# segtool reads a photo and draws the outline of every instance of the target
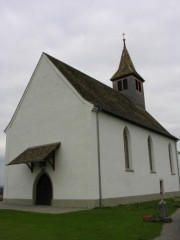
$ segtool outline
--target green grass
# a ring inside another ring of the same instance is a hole
[[[0,210],[0,239],[3,240],[57,240],[121,240],[146,240],[151,239],[160,234],[162,227],[162,223],[157,223],[143,222],[143,215],[150,215],[158,213],[158,201],[151,202],[120,206],[116,207],[81,211],[62,214],[48,214],[24,212],[9,210]],[[170,214],[176,210],[179,206],[180,200],[176,201],[172,199],[167,200],[168,212]]]

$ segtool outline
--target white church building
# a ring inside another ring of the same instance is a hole
[[[178,139],[171,134],[146,111],[144,95],[144,80],[136,71],[127,49],[125,39],[118,71],[111,78],[113,89],[45,53],[43,53],[10,122],[5,130],[6,136],[6,161],[4,187],[4,202],[9,203],[31,205],[48,205],[66,207],[83,207],[88,208],[118,205],[118,204],[150,200],[159,198],[161,191],[166,197],[179,195],[179,175],[176,144]]]

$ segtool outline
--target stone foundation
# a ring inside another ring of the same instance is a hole
[[[143,202],[160,199],[161,197],[159,193],[157,194],[144,195],[134,196],[122,197],[116,198],[112,198],[102,199],[102,205],[103,207],[114,206],[125,204],[137,203],[138,202]],[[66,208],[86,208],[90,209],[94,208],[99,207],[99,199],[55,199],[53,200],[52,201],[52,206]],[[34,201],[31,199],[3,199],[3,202],[8,204],[25,205],[34,205]],[[180,197],[180,192],[178,191],[176,192],[172,192],[166,193],[164,194],[164,198],[168,198],[177,196]]]

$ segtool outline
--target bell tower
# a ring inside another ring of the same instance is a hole
[[[123,48],[121,57],[119,67],[115,74],[114,74],[110,80],[112,81],[113,85],[113,89],[119,92],[124,95],[135,105],[145,110],[144,88],[143,84],[144,80],[136,71],[130,56],[126,47],[126,40],[124,37],[125,34],[123,34]]]

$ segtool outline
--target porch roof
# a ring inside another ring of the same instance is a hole
[[[19,155],[13,160],[8,164],[7,165],[21,164],[23,163],[27,164],[28,163],[32,163],[39,162],[47,160],[51,153],[57,149],[58,148],[59,148],[61,143],[59,142],[55,143],[53,143],[44,145],[27,148],[26,150]]]

